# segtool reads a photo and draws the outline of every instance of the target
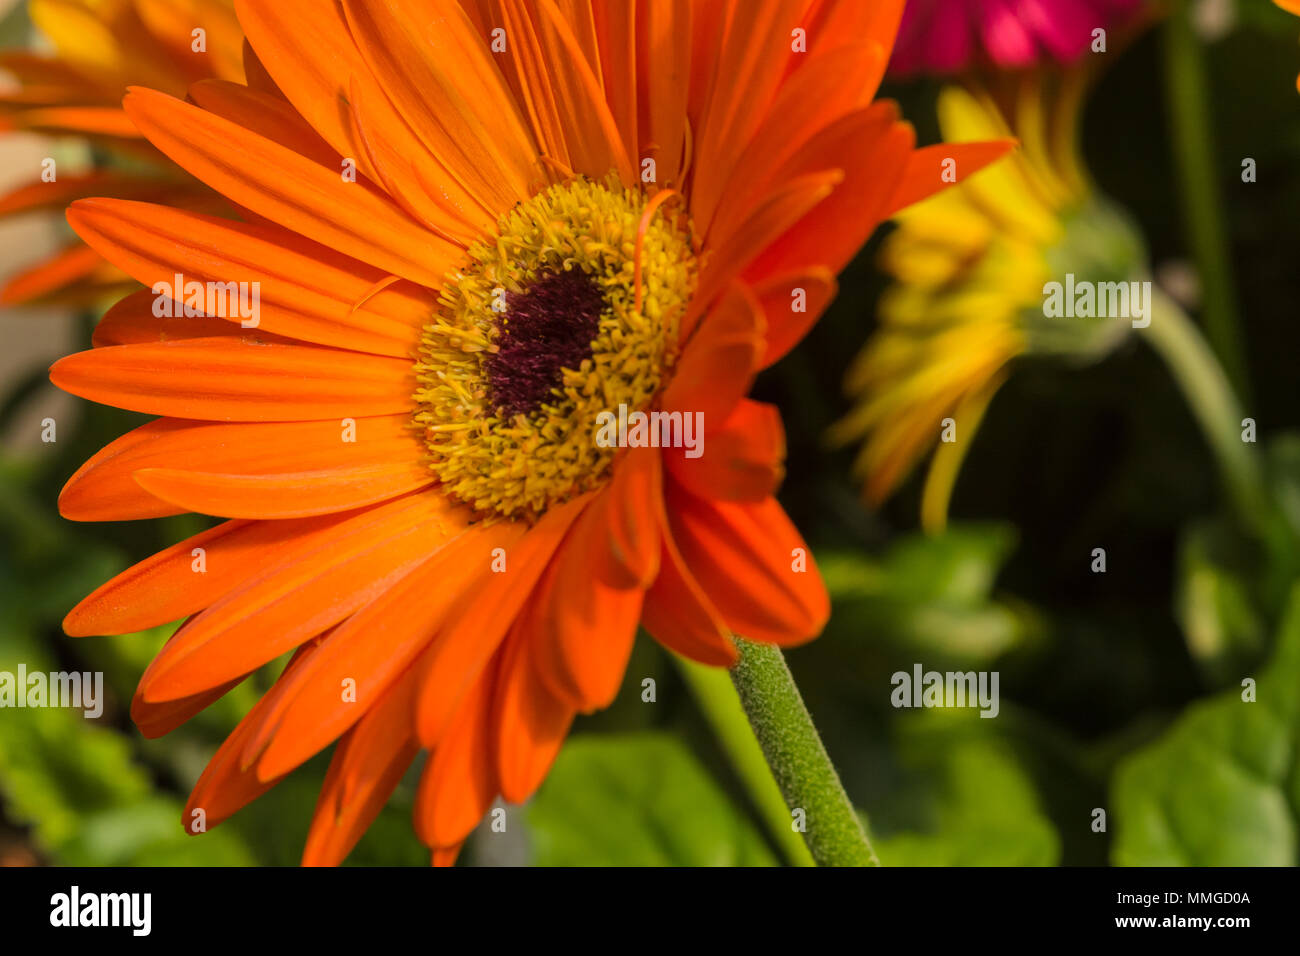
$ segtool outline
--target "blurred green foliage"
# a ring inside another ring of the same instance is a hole
[[[773,865],[775,858],[752,823],[741,814],[679,739],[660,733],[590,735],[574,739],[562,751],[541,795],[531,805],[528,819],[533,830],[535,861],[538,865],[739,866]]]
[[[1278,638],[1274,658],[1258,678],[1244,678],[1242,686],[1193,705],[1159,740],[1124,760],[1114,780],[1112,804],[1118,824],[1114,852],[1115,863],[1170,866],[1297,865],[1297,820],[1300,815],[1300,777],[1297,773],[1297,755],[1300,749],[1300,588],[1296,587]]]
[[[941,536],[904,536],[877,562],[858,552],[830,549],[819,554],[819,564],[828,587],[835,596],[837,615],[851,619],[860,640],[885,640],[937,664],[977,667],[996,660],[1000,655],[1035,639],[1041,627],[1032,609],[1011,597],[992,598],[993,579],[1014,548],[1016,536],[1011,525],[960,526]]]
[[[956,717],[936,711],[924,712],[897,742],[906,762],[915,770],[915,779],[903,789],[916,801],[909,812],[913,817],[909,829],[875,838],[875,846],[883,865],[924,866],[1002,865],[1011,866],[1052,866],[1060,860],[1060,842],[1053,822],[1044,814],[1033,779],[1010,744],[989,730],[989,723],[965,711]]]

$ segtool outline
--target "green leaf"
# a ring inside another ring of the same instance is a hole
[[[122,806],[145,798],[151,787],[143,768],[132,761],[129,740],[111,730],[98,727],[79,712],[53,708],[11,710],[0,723],[0,794],[4,799],[7,814],[17,821],[33,826],[35,840],[47,851],[56,852],[76,834],[84,815],[107,807]]]
[[[1273,438],[1264,449],[1265,475],[1275,516],[1263,536],[1243,528],[1235,518],[1219,517],[1191,523],[1180,540],[1175,608],[1191,654],[1205,677],[1215,686],[1225,686],[1260,663],[1270,648],[1269,636],[1274,633],[1289,600],[1292,585],[1300,576],[1300,435],[1286,431]]]
[[[1293,536],[1300,539],[1300,435],[1293,432],[1285,432],[1273,439],[1266,448],[1266,466],[1272,496],[1277,503],[1278,508]]]
[[[1254,702],[1243,699],[1247,692],[1237,687],[1193,706],[1156,742],[1126,759],[1117,770],[1112,789],[1113,822],[1116,832],[1111,858],[1118,865],[1166,866],[1293,865],[1297,863],[1297,815],[1300,811],[1300,795],[1296,791],[1297,754],[1300,735],[1300,589],[1296,587],[1282,626],[1273,660],[1258,678]]]
[[[883,866],[1049,866],[1057,864],[1061,851],[1058,835],[1042,808],[1034,782],[1022,764],[1015,747],[991,729],[991,723],[969,714],[922,713],[900,743],[899,750],[910,755],[910,778],[899,794],[912,823],[906,830],[871,837]]]
[[[182,819],[183,807],[177,800],[161,797],[153,797],[127,805],[89,814],[80,820],[75,838],[62,847],[59,857],[60,865],[85,866],[250,866],[256,862],[248,847],[229,828],[221,828],[199,835],[189,835],[184,831]]]
[[[877,561],[852,551],[819,552],[818,561],[835,605],[831,625],[836,633],[869,637],[905,647],[910,655],[923,654],[936,663],[973,664],[989,661],[1037,636],[1039,627],[1036,615],[1018,603],[991,597],[997,573],[1015,548],[1015,529],[1003,523],[954,526],[941,535],[910,535],[899,540]]]
[[[186,835],[181,822],[182,804],[178,799],[156,795],[149,773],[138,759],[139,735],[119,733],[104,720],[86,718],[80,710],[48,707],[7,709],[0,723],[0,799],[7,819],[31,827],[33,843],[58,865],[251,865],[255,858],[236,833],[193,838]],[[23,663],[30,674],[57,666],[34,642],[0,628],[0,670],[14,672]]]
[[[1192,657],[1208,678],[1218,685],[1224,684],[1251,662],[1265,649],[1268,625],[1260,610],[1263,600],[1256,583],[1260,554],[1250,541],[1238,534],[1223,519],[1192,523],[1184,533],[1180,543],[1175,603],[1176,613]]]
[[[568,742],[528,813],[534,841],[535,864],[546,866],[732,866],[775,865],[775,858],[750,821],[737,809],[681,743],[669,735],[648,732],[611,735],[579,735]]]

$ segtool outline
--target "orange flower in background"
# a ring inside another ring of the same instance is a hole
[[[0,198],[0,217],[63,208],[75,198],[106,195],[163,202],[211,212],[228,211],[217,195],[168,162],[145,142],[121,107],[122,96],[131,85],[145,85],[183,97],[192,82],[211,77],[243,81],[243,37],[234,13],[233,0],[29,0],[28,9],[33,23],[52,44],[54,53],[6,52],[0,55],[0,68],[17,82],[0,95],[0,129],[88,139],[117,160],[110,167],[68,174],[56,168],[53,182],[42,177]],[[0,291],[0,305],[58,298],[85,301],[134,286],[128,277],[74,238],[54,255],[10,277]]]
[[[719,667],[735,661],[732,634],[784,646],[815,638],[828,616],[828,598],[805,544],[772,495],[783,473],[784,438],[776,409],[744,398],[756,374],[795,345],[835,294],[835,277],[881,220],[939,189],[950,158],[964,178],[1006,151],[1008,142],[918,149],[892,103],[872,101],[897,29],[903,0],[606,3],[583,0],[398,0],[382,4],[248,0],[236,8],[265,75],[250,68],[250,86],[207,80],[190,88],[191,104],[153,90],[132,89],[124,108],[145,138],[249,216],[247,223],[131,200],[77,201],[68,219],[88,244],[150,289],[125,297],[100,322],[92,349],[57,362],[50,377],[67,392],[161,417],[112,443],[73,475],[59,501],[72,520],[126,520],[192,511],[231,519],[127,570],[83,601],[64,621],[70,635],[119,634],[187,618],[143,676],[131,713],[148,737],[172,730],[261,666],[294,652],[278,681],[219,749],[192,793],[185,822],[217,823],[338,739],[303,859],[312,865],[342,861],[420,751],[428,751],[416,800],[415,828],[438,862],[448,862],[495,797],[523,802],[543,780],[576,714],[608,706],[619,690],[639,624],[669,649]]]
[[[1300,16],[1300,0],[1274,0],[1275,4],[1282,9],[1290,13]],[[1297,78],[1297,88],[1300,89],[1300,77]]]

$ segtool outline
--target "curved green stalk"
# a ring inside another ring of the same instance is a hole
[[[1209,94],[1204,49],[1192,21],[1191,4],[1184,0],[1176,0],[1164,32],[1165,89],[1183,209],[1192,253],[1198,270],[1202,291],[1202,316],[1207,336],[1238,396],[1249,403],[1250,396],[1233,273],[1227,246],[1223,212],[1211,125],[1213,117]]]
[[[814,861],[821,866],[853,866],[878,865],[878,861],[817,732],[780,650],[770,645],[753,643],[737,638],[740,660],[729,672],[746,715],[784,799],[787,827],[802,821],[803,837]]]
[[[1269,505],[1259,460],[1252,445],[1242,440],[1242,411],[1226,375],[1194,325],[1173,300],[1153,286],[1151,324],[1142,332],[1161,356],[1178,384],[1216,459],[1232,505],[1249,527],[1266,534],[1269,524]]]
[[[674,659],[737,774],[744,784],[773,840],[779,847],[789,863],[796,866],[811,866],[815,863],[804,840],[791,826],[791,816],[778,785],[742,709],[736,690],[724,668],[702,665],[674,653]]]

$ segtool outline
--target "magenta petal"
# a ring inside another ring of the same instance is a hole
[[[919,72],[947,73],[963,71],[979,61],[989,61],[1004,68],[1028,66],[1046,57],[1070,62],[1089,50],[1094,29],[1112,29],[1141,7],[1142,0],[910,0],[905,10],[890,69],[895,75]]]
[[[993,61],[1000,66],[1023,66],[1033,63],[1038,51],[1031,31],[1016,12],[1017,0],[986,0],[980,26],[980,30],[984,45]]]
[[[1094,30],[1098,28],[1109,29],[1111,17],[1090,0],[1018,0],[1022,19],[1034,31],[1052,56],[1059,60],[1067,62],[1074,60],[1089,48]]]
[[[929,26],[928,51],[927,61],[930,69],[939,72],[950,72],[964,69],[970,65],[974,47],[971,14],[963,0],[953,3],[943,4],[941,10],[932,15],[934,19]]]

